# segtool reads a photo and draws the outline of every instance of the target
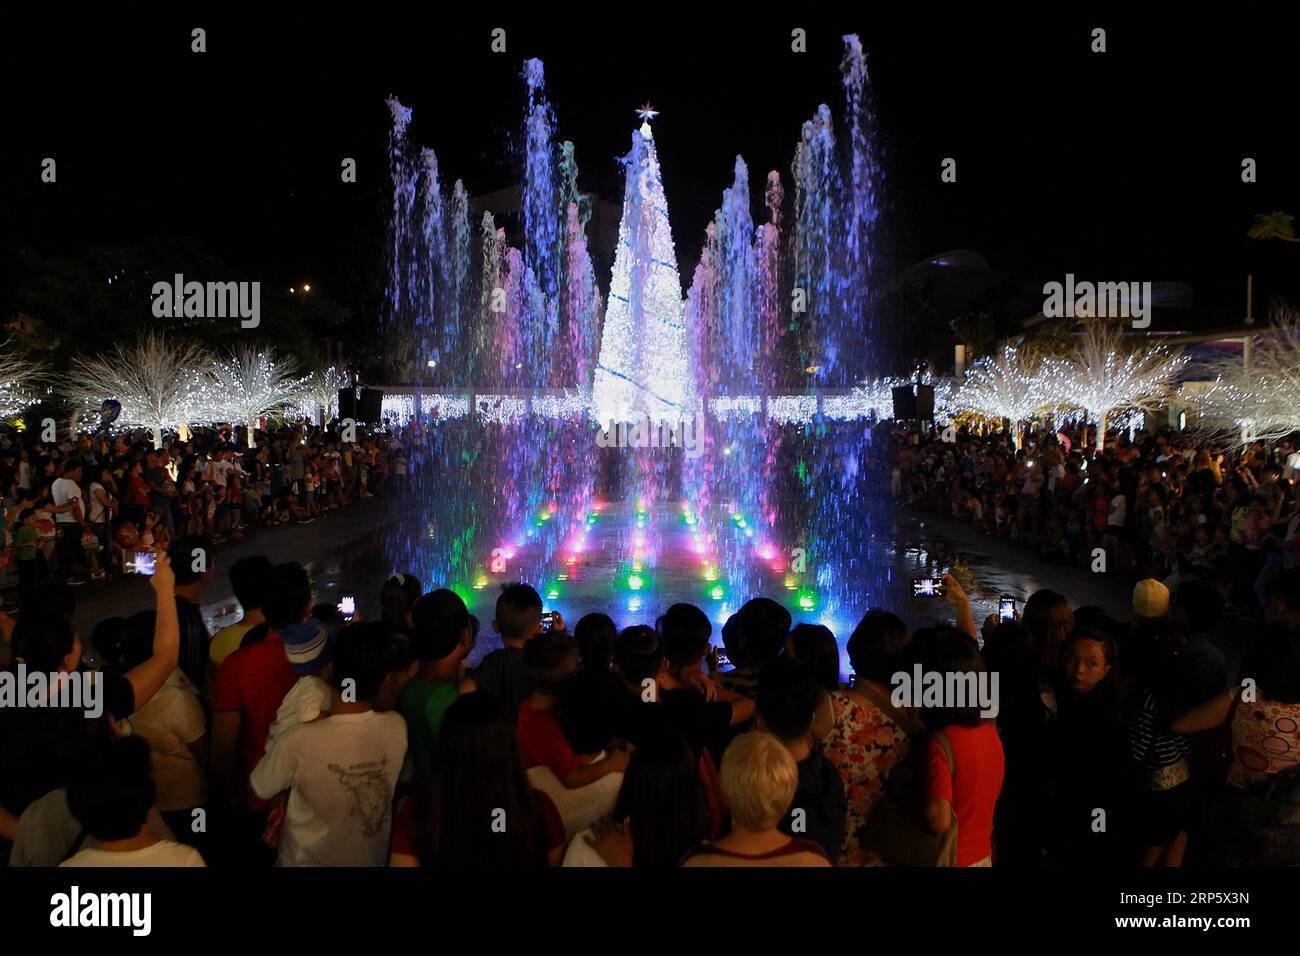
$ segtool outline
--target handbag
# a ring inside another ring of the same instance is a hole
[[[924,774],[924,748],[915,745],[927,739],[923,734],[915,734],[907,757],[890,772],[886,785],[859,834],[860,844],[893,865],[908,867],[956,867],[957,821],[955,812],[951,811],[950,825],[943,834],[934,834],[921,814]],[[916,725],[866,684],[857,688],[901,727],[908,728]],[[955,773],[955,761],[950,743],[940,731],[932,734],[943,750],[951,773]]]

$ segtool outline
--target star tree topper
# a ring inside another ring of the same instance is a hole
[[[644,122],[648,122],[659,115],[659,111],[653,109],[648,102],[645,105],[635,110],[637,114]]]

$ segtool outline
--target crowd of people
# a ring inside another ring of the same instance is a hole
[[[243,429],[204,429],[155,449],[151,440],[134,440],[128,432],[116,437],[83,435],[50,444],[33,432],[0,434],[0,490],[4,503],[4,569],[17,584],[22,604],[30,603],[39,583],[56,578],[74,586],[105,578],[123,567],[133,554],[166,551],[169,543],[184,535],[205,535],[217,543],[241,539],[250,527],[311,522],[355,501],[379,495],[389,481],[401,482],[426,464],[429,454],[428,432],[414,422],[410,426],[357,431],[352,441],[337,431],[290,423],[270,432],[256,431],[254,447],[249,447]]]
[[[85,647],[71,622],[77,591],[58,581],[37,584],[37,600],[4,635],[14,670],[81,676],[92,648],[100,669],[83,677],[102,689],[103,715],[52,706],[0,707],[0,836],[11,866],[890,866],[1180,865],[1184,862],[1300,864],[1295,808],[1300,742],[1300,569],[1281,572],[1236,676],[1210,638],[1224,601],[1212,582],[1188,576],[1173,590],[1147,579],[1135,588],[1132,620],[1119,621],[1046,590],[1030,596],[1019,619],[977,621],[957,579],[945,577],[953,621],[915,629],[886,609],[869,610],[847,638],[845,662],[836,635],[764,597],[746,602],[717,632],[701,608],[674,603],[650,625],[589,613],[570,627],[527,583],[503,586],[487,633],[456,593],[398,573],[383,583],[378,620],[346,622],[335,605],[317,603],[305,568],[249,556],[225,569],[245,616],[213,636],[186,624],[192,594],[215,569],[194,570],[184,557],[208,539],[185,536],[157,555],[154,610],[99,622]],[[937,674],[949,691],[921,698],[897,694],[900,675]],[[988,682],[996,692],[991,710],[980,695],[952,690]]]
[[[1223,583],[1232,610],[1251,617],[1261,615],[1280,573],[1296,566],[1300,551],[1300,502],[1295,487],[1300,468],[1300,435],[1269,442],[1230,445],[1172,430],[1112,435],[1102,453],[1094,450],[1074,428],[1054,433],[1029,433],[1018,448],[1009,433],[982,434],[964,429],[945,436],[939,428],[927,433],[899,429],[894,436],[893,492],[897,498],[971,523],[985,530],[1025,542],[1045,560],[1168,582],[1194,577]]]

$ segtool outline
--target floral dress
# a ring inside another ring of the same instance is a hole
[[[824,753],[838,771],[844,783],[848,806],[841,866],[877,866],[885,864],[877,855],[861,846],[860,839],[872,809],[881,795],[890,772],[908,753],[910,742],[905,729],[875,706],[837,690],[831,694],[835,722],[823,745]]]

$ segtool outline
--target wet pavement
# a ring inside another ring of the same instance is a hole
[[[969,593],[977,623],[996,611],[1001,594],[1013,594],[1019,607],[1036,590],[1047,587],[1065,594],[1074,606],[1099,605],[1119,621],[1130,618],[1130,581],[1073,566],[1044,563],[1020,543],[994,537],[946,518],[901,508],[896,514],[894,540],[870,543],[863,560],[887,563],[886,590],[862,600],[897,612],[912,628],[952,620],[946,601],[911,596],[911,579],[952,570]],[[636,571],[631,564],[638,528],[631,507],[613,503],[594,526],[584,554],[547,581],[531,581],[543,594],[547,608],[561,611],[571,627],[585,612],[607,612],[619,626],[650,622],[670,604],[680,600],[700,605],[718,624],[751,594],[718,596],[715,582],[691,552],[688,538],[673,514],[654,517],[649,528],[659,544],[654,562]],[[243,541],[225,543],[215,549],[215,572],[203,595],[203,610],[211,631],[238,619],[240,613],[225,572],[232,562],[248,554],[264,553],[274,562],[298,560],[308,567],[315,585],[317,602],[335,600],[340,593],[355,593],[361,618],[378,617],[380,585],[395,570],[384,556],[387,536],[404,533],[416,510],[407,501],[391,496],[363,501],[307,524],[252,530]],[[152,605],[148,581],[126,575],[108,583],[91,583],[77,589],[76,624],[85,637],[103,617],[129,614]],[[761,574],[757,591],[789,605],[795,620],[826,623],[843,645],[866,607],[800,607],[784,573]],[[498,584],[511,579],[508,566],[463,594],[483,625],[473,661],[500,644],[489,627]],[[1241,627],[1233,620],[1225,624],[1222,642],[1232,658]],[[423,582],[426,590],[444,582]]]

